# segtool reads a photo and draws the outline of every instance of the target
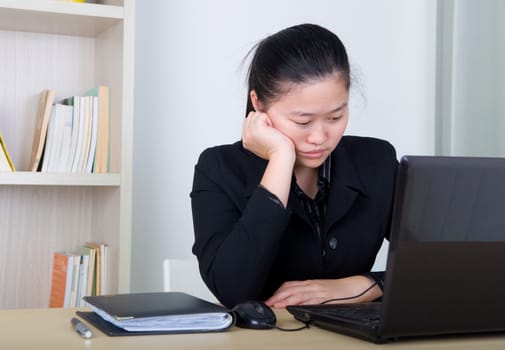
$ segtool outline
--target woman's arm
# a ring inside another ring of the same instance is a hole
[[[267,114],[259,112],[251,112],[245,120],[243,125],[242,140],[244,148],[250,151],[259,157],[268,161],[268,163],[260,183],[264,187],[278,198],[286,208],[288,199],[294,164],[296,156],[293,142],[287,137],[273,127]]]
[[[278,308],[282,308],[288,305],[307,304],[319,304],[324,302],[337,303],[365,302],[372,301],[382,296],[382,290],[378,284],[374,280],[362,275],[358,275],[339,279],[295,281],[285,282],[266,302],[267,305]]]
[[[224,305],[231,307],[240,302],[251,299],[257,299],[263,288],[277,250],[278,244],[289,219],[289,213],[267,190],[261,187],[256,188],[247,202],[245,208],[239,208],[235,202],[222,188],[221,180],[208,172],[205,163],[210,162],[215,164],[209,154],[204,154],[195,169],[194,183],[191,198],[195,239],[193,250],[198,259],[201,273],[204,280],[209,288]]]
[[[203,279],[216,296],[224,305],[231,306],[250,299],[257,299],[262,291],[277,252],[279,242],[288,223],[289,215],[286,208],[291,182],[294,159],[294,147],[291,141],[270,126],[266,114],[252,112],[244,123],[243,140],[244,147],[260,157],[268,161],[266,168],[259,185],[248,200],[245,208],[239,208],[227,191],[227,184],[216,168],[218,163],[211,152],[203,152],[195,169],[193,188],[191,195],[195,238],[194,252],[198,258]]]

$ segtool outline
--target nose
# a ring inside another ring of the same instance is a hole
[[[323,144],[327,137],[327,133],[323,123],[314,123],[311,128],[308,135],[307,140],[308,143],[318,145]]]

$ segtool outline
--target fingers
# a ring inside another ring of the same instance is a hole
[[[307,304],[315,304],[319,303],[324,292],[317,280],[309,280],[307,281],[293,281],[284,283],[266,302],[267,305],[277,308],[283,308],[288,305]]]
[[[266,301],[267,305],[274,307],[284,307],[288,305],[305,304],[318,304],[324,301],[331,300],[338,303],[353,302],[362,302],[375,300],[382,295],[381,289],[366,277],[361,275],[357,275],[339,279],[297,281],[287,282],[280,286],[276,292]]]
[[[266,113],[256,112],[250,112],[247,118],[245,118],[243,125],[243,136],[251,136],[248,138],[256,139],[260,135],[265,132],[265,128],[272,128],[272,123],[269,117]]]
[[[258,154],[259,156],[264,157],[264,149],[266,145],[263,145],[264,141],[262,139],[265,132],[265,128],[271,127],[271,121],[269,121],[269,117],[265,113],[255,112],[250,112],[247,118],[246,117],[243,124],[242,135],[242,141],[245,148]]]
[[[250,112],[247,118],[244,119],[242,134],[242,141],[244,148],[252,152],[263,159],[269,159],[273,153],[280,153],[291,156],[295,153],[294,144],[289,138],[276,128],[268,114],[260,112]]]
[[[293,294],[281,300],[270,303],[267,302],[267,306],[268,305],[275,308],[284,308],[289,305],[313,304],[319,304],[321,298],[313,297],[311,293],[296,293],[298,294]]]

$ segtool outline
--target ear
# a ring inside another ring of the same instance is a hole
[[[250,92],[250,96],[251,102],[253,107],[256,112],[261,112],[263,111],[263,107],[261,102],[259,100],[257,94],[255,90],[251,90]]]

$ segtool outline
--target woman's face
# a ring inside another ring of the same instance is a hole
[[[295,146],[296,156],[295,167],[317,168],[324,162],[340,141],[348,122],[348,101],[349,95],[347,86],[339,74],[333,74],[322,80],[315,80],[310,82],[298,84],[289,84],[287,93],[268,105],[264,111],[268,114],[274,127],[292,140]]]

